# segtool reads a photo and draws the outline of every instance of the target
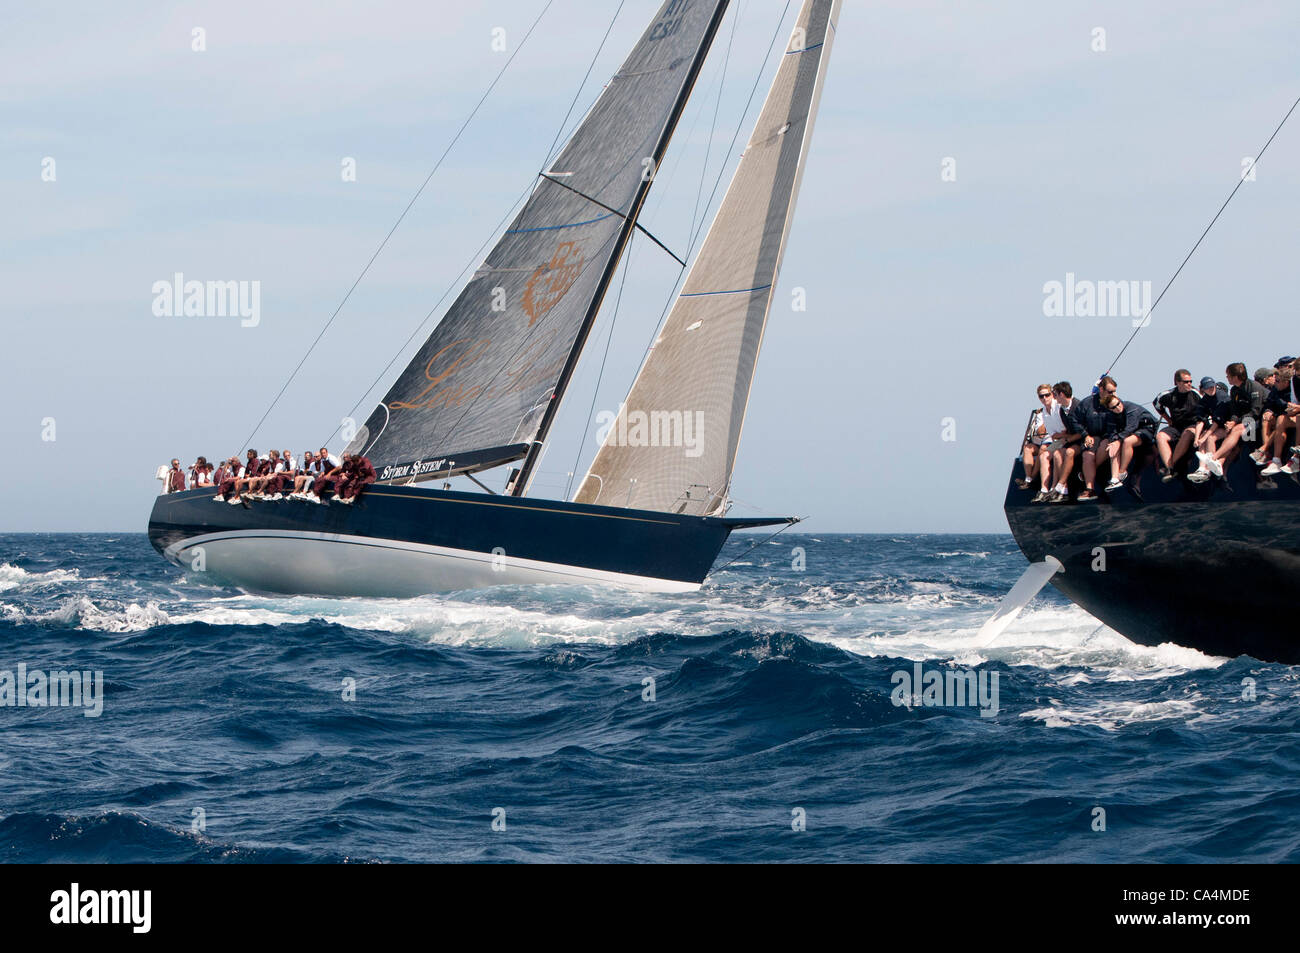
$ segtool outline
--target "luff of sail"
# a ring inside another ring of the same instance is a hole
[[[730,481],[755,368],[795,204],[840,7],[840,0],[806,0],[749,144],[674,307],[575,496],[575,502],[714,516],[726,510]]]
[[[421,480],[484,469],[524,457],[544,415],[623,247],[628,218],[654,176],[648,164],[680,117],[681,102],[710,44],[728,0],[668,0],[562,150],[506,232],[349,445],[351,452],[363,451],[374,461],[380,480]]]

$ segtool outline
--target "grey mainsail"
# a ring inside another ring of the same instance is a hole
[[[727,6],[727,0],[668,0],[537,186],[525,206],[347,448],[365,452],[375,464],[380,480],[419,480],[484,469],[521,458],[542,437],[577,358],[660,161]]]
[[[604,440],[574,498],[576,502],[715,516],[726,511],[730,482],[751,385],[804,166],[841,0],[806,0],[752,137],[677,301],[625,401],[608,427]]]

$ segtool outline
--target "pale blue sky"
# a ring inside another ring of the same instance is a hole
[[[1036,384],[1065,377],[1083,385],[1104,368],[1131,329],[1127,318],[1044,318],[1042,284],[1065,277],[1151,280],[1158,291],[1300,90],[1296,56],[1300,9],[1294,2],[850,3],[842,14],[816,135],[745,427],[733,495],[763,511],[809,515],[811,531],[1003,531],[1001,496]],[[22,5],[0,33],[1,436],[12,458],[0,477],[0,530],[144,530],[161,462],[234,453],[501,65],[491,32],[501,26],[512,49],[545,3],[226,3]],[[615,4],[558,0],[257,438],[256,446],[315,447],[353,405],[532,180],[596,49]],[[1299,349],[1291,284],[1300,243],[1300,117],[1293,117],[1116,371],[1122,391],[1145,401],[1181,366],[1218,376],[1232,359],[1254,367]],[[685,247],[710,128],[729,18],[651,196],[644,223],[678,252]],[[660,251],[638,241],[595,410],[616,408],[633,376],[678,269]],[[706,184],[739,154],[725,151],[760,65],[760,100],[776,64],[763,56],[785,0],[748,0],[741,12]],[[262,317],[256,329],[229,318],[154,317],[151,286],[179,271],[195,279],[261,281]],[[583,432],[612,311],[611,296],[558,423],[534,493],[558,494],[581,447],[581,471],[594,451],[595,422]],[[657,0],[629,0],[578,107],[584,110],[657,9]],[[342,157],[357,158],[358,182],[340,180]],[[940,181],[945,156],[957,158],[957,182]],[[807,289],[808,311],[790,310],[793,288]],[[941,420],[956,418],[957,441],[941,442]],[[56,159],[57,182],[40,180],[44,156]],[[207,51],[191,51],[192,28],[206,29]],[[1106,29],[1107,52],[1091,51],[1093,28]],[[46,417],[56,419],[56,441],[41,440]]]

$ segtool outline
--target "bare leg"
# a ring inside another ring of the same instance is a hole
[[[1126,477],[1140,439],[1136,434],[1132,434],[1124,438],[1120,454],[1119,471],[1118,477],[1122,479]]]
[[[1195,439],[1195,432],[1190,429],[1184,431],[1177,445],[1172,454],[1170,464],[1171,470],[1188,453]]]
[[[1094,489],[1097,466],[1095,450],[1084,450],[1082,457],[1082,466],[1086,488],[1090,490]]]
[[[1171,458],[1170,439],[1168,433],[1162,430],[1158,433],[1156,439],[1157,449],[1162,465],[1167,468],[1171,468]]]
[[[1214,453],[1214,458],[1224,462],[1230,453],[1238,444],[1244,431],[1244,425],[1239,422],[1228,425],[1224,432],[1222,440]]]

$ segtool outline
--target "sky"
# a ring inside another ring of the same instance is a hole
[[[515,59],[251,442],[254,447],[316,448],[354,408],[362,419],[398,372],[455,293],[535,176],[577,96],[576,122],[658,10],[657,0],[626,0],[602,49],[617,3],[556,0],[524,42],[545,2],[220,3],[26,4],[11,11],[0,39],[0,432],[10,457],[0,474],[0,531],[144,531],[162,463],[236,453],[510,55]],[[1044,287],[1053,281],[1148,282],[1158,294],[1300,92],[1300,6],[1292,2],[849,2],[842,12],[808,164],[750,402],[733,485],[734,514],[800,515],[811,532],[1005,532],[1001,499],[1038,384],[1067,378],[1086,391],[1134,329],[1131,315],[1047,316]],[[1148,401],[1180,367],[1220,377],[1233,360],[1254,368],[1300,349],[1291,281],[1300,244],[1300,116],[1291,118],[1114,370],[1122,395]],[[799,3],[734,2],[651,193],[641,224],[683,255],[701,196],[721,198],[776,66],[768,42],[783,48]],[[532,495],[558,497],[595,454],[596,415],[623,400],[679,273],[678,265],[646,241],[635,242],[618,315],[607,301],[554,428]],[[260,320],[155,315],[153,286],[179,273],[198,280],[259,282]]]

